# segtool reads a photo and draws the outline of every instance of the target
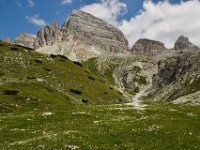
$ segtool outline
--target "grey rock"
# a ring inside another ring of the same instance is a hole
[[[27,47],[34,48],[36,37],[36,36],[28,34],[29,33],[23,33],[21,34],[17,37],[15,38],[14,43],[15,44],[21,45]]]
[[[200,61],[199,56],[200,58],[200,52],[196,52],[198,53],[186,53],[177,55],[170,58],[166,58],[166,59],[158,61],[158,72],[153,78],[153,88],[150,90],[154,92],[150,94],[157,98],[155,99],[162,100],[174,100],[182,96],[186,95],[200,91],[200,66],[199,68]]]
[[[157,55],[163,53],[167,50],[162,42],[152,40],[148,39],[139,39],[135,44],[130,51],[131,54],[140,55],[148,56],[152,56]]]
[[[61,29],[63,34],[63,41],[76,41],[82,43],[89,46],[93,45],[96,49],[109,52],[120,53],[127,52],[128,48],[128,43],[124,35],[120,30],[113,26],[108,24],[104,21],[88,13],[81,11],[73,11],[71,17],[70,15],[69,21],[63,24]]]
[[[179,37],[176,41],[174,47],[175,50],[186,50],[184,49],[191,50],[197,50],[200,48],[198,47],[192,43],[190,42],[188,38],[182,35],[182,36]]]
[[[37,36],[37,38],[35,42],[35,48],[37,48],[41,47],[54,45],[56,43],[61,41],[62,37],[62,33],[58,26],[57,25],[57,21],[54,21],[52,25],[47,25],[38,31]]]

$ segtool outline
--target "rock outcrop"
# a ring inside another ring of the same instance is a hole
[[[36,39],[27,38],[27,40],[20,36],[15,41],[15,43],[21,45],[30,47],[38,49],[43,48],[42,53],[45,48],[43,47],[53,46],[52,52],[55,54],[60,54],[60,50],[64,54],[68,53],[68,51],[73,51],[74,55],[76,55],[76,51],[80,48],[80,50],[87,50],[94,54],[103,52],[124,53],[128,51],[128,43],[124,35],[120,30],[113,26],[108,24],[104,21],[88,13],[81,11],[73,11],[68,21],[64,22],[61,28],[59,28],[56,21],[51,25],[44,26],[43,28],[38,31]],[[65,49],[65,52],[61,49]]]
[[[200,58],[200,52],[196,53],[188,53],[180,54],[176,56],[172,56],[171,58],[167,58],[163,60],[158,61],[158,72],[153,78],[153,86],[151,90],[150,88],[151,94],[149,95],[152,95],[155,99],[165,101],[163,100],[167,100],[171,101],[183,96],[194,93],[200,90],[200,70],[199,66],[200,62],[199,56]]]
[[[148,39],[139,39],[135,44],[130,51],[131,54],[140,55],[148,56],[152,56],[160,54],[166,51],[167,50],[162,42],[152,40]]]
[[[62,33],[57,24],[57,21],[54,21],[52,25],[48,25],[39,30],[37,34],[37,38],[35,42],[35,48],[37,48],[41,47],[54,45],[56,43],[61,41],[62,37]]]
[[[118,53],[127,52],[128,48],[128,43],[124,35],[120,30],[113,26],[108,24],[104,21],[88,13],[81,11],[73,11],[72,15],[70,16],[69,21],[64,23],[61,28],[63,35],[63,41],[71,41],[71,40],[80,42],[85,44],[86,45],[90,46],[92,45],[96,47],[94,48],[103,51]]]
[[[21,45],[26,47],[35,48],[35,44],[36,36],[28,34],[29,33],[23,33],[21,34],[17,37],[15,38],[14,43],[15,44]]]
[[[197,50],[200,48],[198,47],[192,43],[190,42],[188,38],[182,35],[182,36],[179,37],[176,41],[174,47],[175,50]]]

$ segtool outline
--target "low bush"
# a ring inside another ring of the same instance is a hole
[[[81,95],[83,93],[81,91],[73,89],[70,89],[70,92],[78,95]]]

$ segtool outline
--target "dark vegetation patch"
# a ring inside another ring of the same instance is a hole
[[[111,87],[108,88],[111,90],[113,90],[113,88]]]
[[[32,80],[36,79],[36,77],[33,77],[27,76],[27,79]]]
[[[121,92],[117,92],[118,94],[123,95]]]
[[[87,104],[88,102],[88,100],[86,99],[81,99],[82,103]]]
[[[16,95],[21,91],[13,90],[5,90],[3,91],[4,95]]]
[[[57,56],[58,55],[51,54],[50,57],[52,58],[56,58]]]
[[[5,73],[0,72],[0,76],[3,76]]]
[[[48,73],[49,71],[50,73],[51,69],[49,69],[45,67],[43,69],[47,71]]]
[[[62,55],[57,55],[60,57],[66,60],[68,60],[68,58],[67,57]]]
[[[53,90],[49,88],[46,88],[47,91],[52,92],[53,92]]]
[[[104,92],[105,95],[108,95],[108,92]]]
[[[66,61],[62,59],[58,59],[60,60],[59,61],[64,62]]]
[[[85,70],[86,73],[91,74],[88,70]]]
[[[0,46],[4,46],[5,45],[0,43]]]
[[[9,48],[13,51],[18,51],[18,48],[14,47]]]
[[[99,81],[105,84],[105,81],[99,79]]]
[[[79,62],[73,61],[73,63],[81,67],[83,67],[83,65]]]
[[[38,59],[34,59],[35,62],[41,64],[42,64],[42,61]]]
[[[119,102],[123,102],[123,100],[121,99],[119,99]]]
[[[94,81],[96,79],[94,77],[88,76],[88,80],[89,79]]]
[[[81,91],[74,89],[70,89],[70,92],[78,95],[81,95],[83,93]]]
[[[133,69],[133,71],[137,73],[141,72],[142,69],[138,66],[134,66]]]
[[[27,47],[16,44],[15,45],[22,48],[23,48],[27,50],[33,51],[34,49]]]

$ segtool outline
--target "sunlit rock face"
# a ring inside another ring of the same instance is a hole
[[[166,51],[167,50],[162,42],[152,40],[148,39],[139,39],[135,44],[130,51],[131,54],[140,55],[148,56],[152,56],[160,54]]]

